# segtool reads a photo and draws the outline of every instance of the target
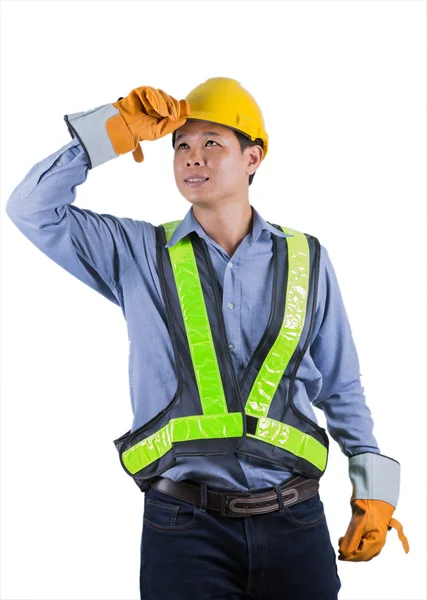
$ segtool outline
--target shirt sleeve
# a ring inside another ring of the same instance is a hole
[[[101,214],[72,205],[76,197],[76,187],[86,181],[88,170],[88,158],[77,138],[33,166],[21,183],[16,187],[6,204],[6,213],[16,226],[37,248],[70,273],[114,303],[120,306],[121,294],[121,283],[123,276],[134,260],[133,250],[138,236],[143,234],[143,226],[150,224],[128,218],[120,218],[107,214]]]
[[[377,442],[373,434],[373,421],[370,410],[366,403],[364,389],[361,384],[361,376],[358,356],[336,275],[326,248],[321,245],[321,255],[319,279],[319,301],[310,351],[312,359],[320,375],[320,391],[311,403],[323,410],[326,418],[328,432],[339,445],[342,452],[348,457],[364,452],[380,453]]]

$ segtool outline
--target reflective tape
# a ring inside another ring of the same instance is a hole
[[[195,256],[190,238],[187,236],[174,245],[168,248],[186,332],[201,403],[204,414],[220,414],[228,412],[226,400],[214,345],[210,324]],[[165,230],[168,243],[179,221],[163,224]]]
[[[284,232],[294,235],[286,239],[288,247],[288,278],[284,316],[280,331],[265,360],[255,380],[247,400],[245,408],[246,414],[258,417],[267,416],[274,396],[285,371],[298,345],[304,326],[309,284],[310,260],[310,252],[307,238],[305,234],[286,227],[281,227]]]
[[[181,442],[200,439],[213,439],[233,437],[241,437],[243,433],[243,422],[241,413],[228,413],[224,415],[203,415],[183,417],[171,419],[168,424],[150,436],[137,443],[122,454],[123,463],[131,474],[136,473],[164,455],[171,449],[174,442]]]
[[[291,453],[308,461],[323,471],[326,465],[327,457],[327,451],[326,447],[313,437],[308,434],[302,432],[294,427],[273,419],[263,417],[258,420],[258,422],[255,434],[246,433],[249,436],[263,441],[286,450]]]

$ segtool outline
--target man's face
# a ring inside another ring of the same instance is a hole
[[[258,166],[262,156],[262,151],[260,147],[248,148],[242,153],[236,136],[230,128],[206,121],[192,121],[188,119],[185,124],[176,130],[176,137],[173,162],[175,179],[180,192],[190,203],[198,205],[207,206],[235,197],[247,197],[248,191],[248,176],[255,171],[254,165]],[[187,178],[208,177],[207,181],[201,184],[191,184]]]

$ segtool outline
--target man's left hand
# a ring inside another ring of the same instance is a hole
[[[368,561],[378,555],[383,547],[386,541],[387,532],[393,527],[398,531],[398,535],[407,554],[409,551],[409,545],[401,524],[391,516],[396,508],[386,501],[374,499],[369,500],[359,499],[351,500],[351,505],[353,514],[345,536],[340,538],[338,542],[339,546],[339,551],[338,560],[358,562],[359,561]]]

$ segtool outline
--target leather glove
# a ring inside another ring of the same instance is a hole
[[[148,86],[142,86],[132,90],[128,96],[120,98],[112,105],[118,109],[119,113],[107,120],[105,124],[106,130],[116,153],[123,154],[132,150],[135,162],[141,162],[145,159],[139,142],[145,140],[155,140],[172,132],[183,125],[190,114],[190,104],[185,100],[178,101],[161,90]]]
[[[387,532],[393,527],[398,531],[398,536],[402,543],[405,552],[409,553],[409,545],[401,524],[397,520],[391,517],[395,508],[387,502],[380,500],[368,500],[356,499],[351,502],[351,505],[353,514],[345,536],[338,539],[339,551],[338,560],[359,562],[357,561],[368,561],[378,555],[385,544]]]
[[[400,476],[400,464],[392,459],[376,453],[363,453],[349,458],[349,465],[350,478],[353,485],[353,491],[351,499],[352,517],[345,535],[338,540],[339,548],[338,560],[355,562],[368,561],[378,555],[385,544],[388,531],[394,528],[398,531],[398,536],[406,553],[409,553],[409,545],[400,522],[392,517],[398,500]]]

